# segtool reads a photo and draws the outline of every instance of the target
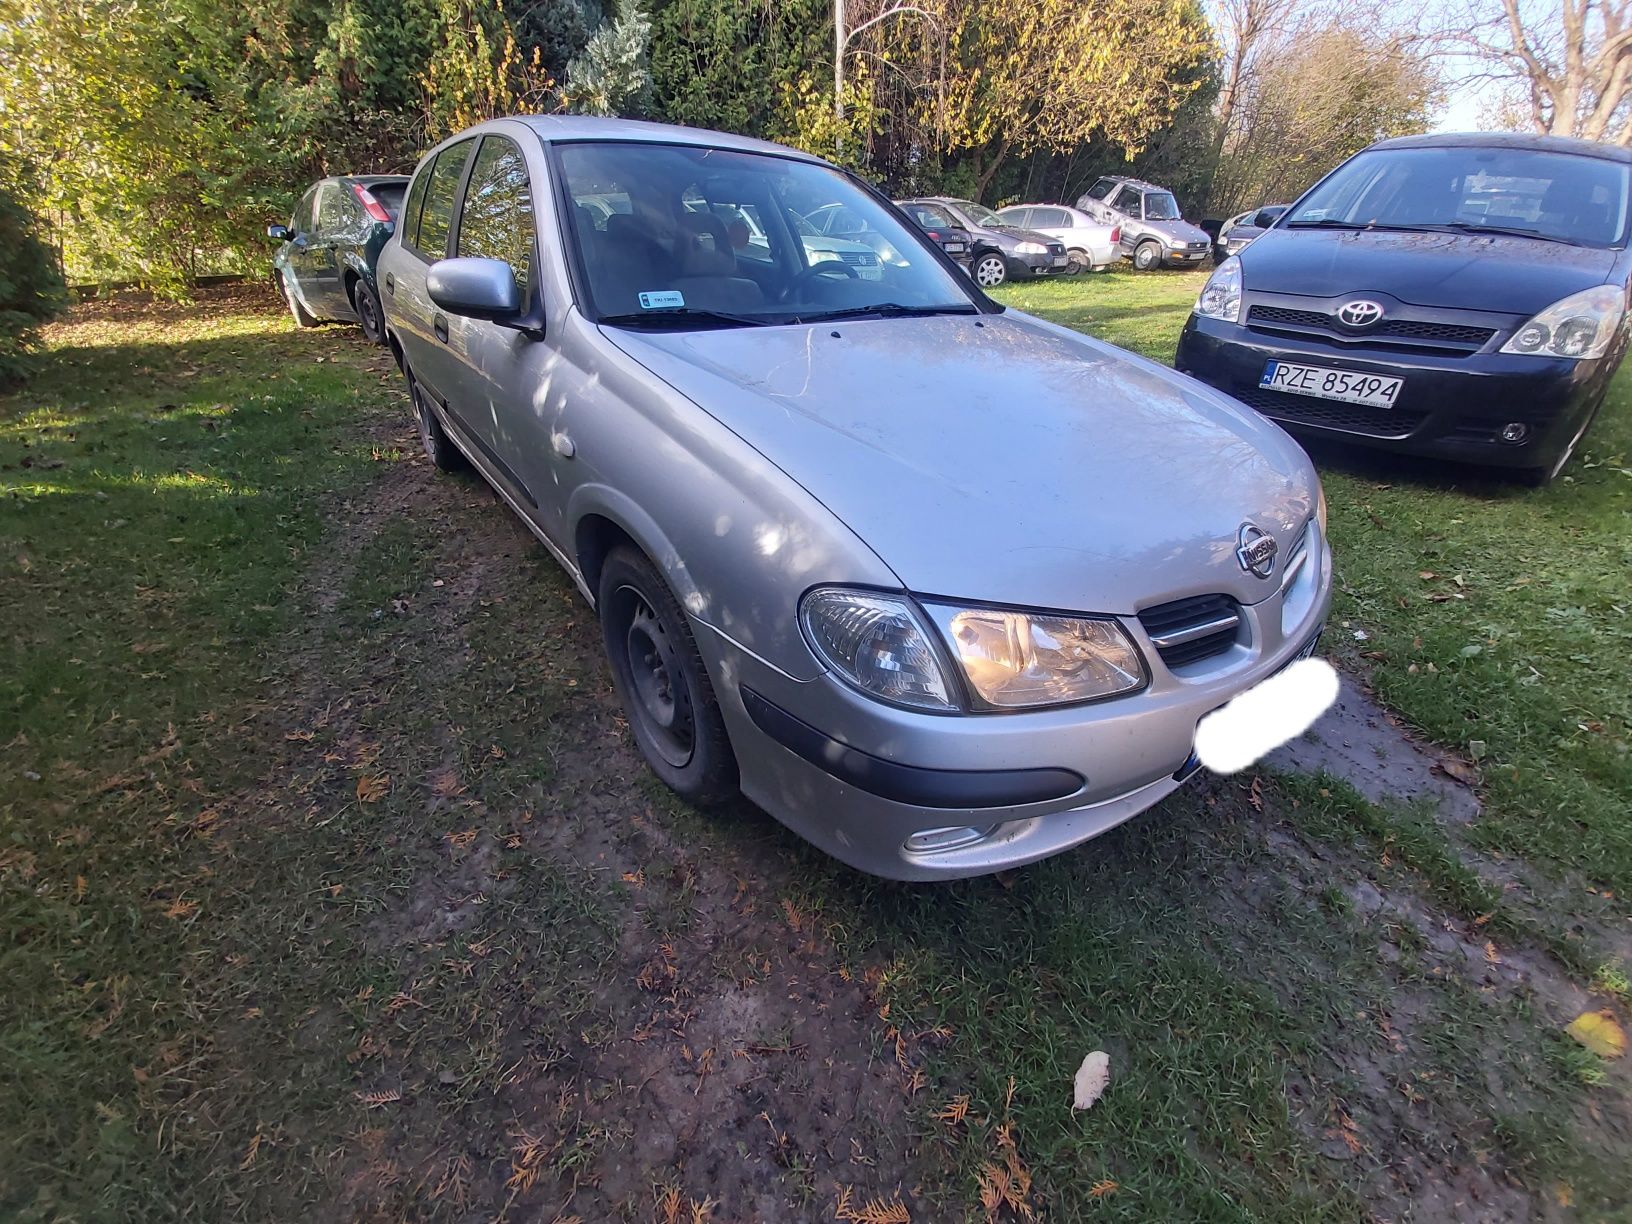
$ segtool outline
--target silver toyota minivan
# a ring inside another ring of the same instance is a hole
[[[421,160],[379,270],[391,346],[407,378],[426,451],[438,466],[474,465],[556,557],[597,610],[612,673],[636,743],[653,770],[680,795],[704,805],[740,792],[822,849],[865,871],[908,880],[977,875],[1033,861],[1098,835],[1161,800],[1195,771],[1197,721],[1312,649],[1329,607],[1331,568],[1321,487],[1307,457],[1280,429],[1210,388],[1111,346],[995,304],[887,201],[857,179],[805,152],[724,134],[629,121],[555,116],[490,120],[443,143]],[[800,219],[834,204],[854,211],[902,257],[878,270],[804,243]]]

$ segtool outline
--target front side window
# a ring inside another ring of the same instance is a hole
[[[304,196],[297,207],[291,221],[291,229],[297,234],[309,234],[313,230],[315,214],[315,205],[319,187],[312,187]]]
[[[430,170],[414,243],[415,248],[425,257],[437,261],[445,256],[452,223],[454,205],[459,185],[473,140],[466,140],[441,151]]]
[[[1284,222],[1290,228],[1317,226],[1459,232],[1509,233],[1569,244],[1604,248],[1624,246],[1627,239],[1629,168],[1625,163],[1574,154],[1488,146],[1446,146],[1371,150],[1354,157],[1311,191]]]
[[[1142,219],[1143,215],[1142,202],[1142,194],[1138,189],[1130,187],[1124,187],[1120,194],[1114,202],[1113,207],[1134,219]]]
[[[1181,213],[1175,197],[1168,191],[1151,191],[1144,194],[1144,219],[1162,221],[1181,219]]]
[[[956,279],[926,247],[926,240],[842,173],[797,159],[737,150],[640,142],[596,141],[552,145],[552,155],[568,196],[567,229],[587,308],[604,321],[630,326],[685,327],[790,323],[846,314],[917,312],[971,312],[979,309]],[[842,210],[868,242],[825,234],[811,221]]]
[[[998,215],[1004,224],[1020,228],[1025,228],[1030,225],[1034,210],[1018,207],[1011,207],[999,211]]]
[[[525,298],[530,278],[533,252],[534,216],[528,168],[520,149],[509,139],[491,135],[483,138],[472,169],[460,215],[456,252],[458,256],[498,259],[510,264],[518,286]]]

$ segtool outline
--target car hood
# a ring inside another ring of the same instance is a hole
[[[1046,245],[1059,245],[1059,239],[1034,230],[1015,227],[998,228],[989,226],[978,229],[980,234],[989,238],[1007,250],[1022,242],[1031,242]]]
[[[1246,290],[1327,297],[1351,293],[1381,292],[1416,306],[1471,309],[1529,315],[1572,293],[1604,283],[1614,269],[1617,252],[1516,237],[1407,232],[1292,230],[1276,228],[1265,231],[1241,257]]]
[[[1182,220],[1162,221],[1147,221],[1141,223],[1149,230],[1175,242],[1192,243],[1205,242],[1210,244],[1213,240],[1205,231],[1194,225]]]
[[[1002,314],[661,333],[604,328],[611,342],[728,427],[818,498],[892,569],[906,587],[921,594],[1068,610],[1129,614],[1150,603],[1220,591],[1250,604],[1272,593],[1280,579],[1254,579],[1236,560],[1238,533],[1247,519],[1276,537],[1286,557],[1314,509],[1319,487],[1308,459],[1280,429],[1200,383],[1077,333],[1013,312]]]

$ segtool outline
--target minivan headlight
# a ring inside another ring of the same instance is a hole
[[[800,601],[800,620],[816,655],[862,693],[898,705],[943,711],[956,709],[932,643],[907,599],[883,593],[830,587],[813,589]]]
[[[1081,702],[1114,696],[1143,688],[1148,680],[1140,655],[1117,621],[1102,618],[1074,617],[1007,609],[926,604],[926,609],[942,631],[973,692],[988,708],[1008,710]]]
[[[1625,306],[1622,291],[1605,284],[1573,294],[1553,304],[1524,323],[1503,346],[1501,353],[1585,359],[1601,357],[1607,350],[1621,322]]]
[[[1242,292],[1242,277],[1241,264],[1237,256],[1230,256],[1219,265],[1209,278],[1197,300],[1194,311],[1197,315],[1232,322],[1239,322]]]

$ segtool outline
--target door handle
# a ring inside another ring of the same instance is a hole
[[[439,313],[433,317],[433,331],[439,340],[446,344],[449,340],[449,329],[446,317]]]

